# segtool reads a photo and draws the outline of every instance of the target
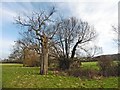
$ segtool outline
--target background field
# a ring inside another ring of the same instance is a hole
[[[99,79],[92,79],[80,78],[69,76],[70,77],[54,75],[52,72],[53,71],[49,71],[48,75],[39,75],[39,68],[37,67],[22,67],[22,64],[2,64],[2,87],[5,88],[118,88],[118,77],[103,77]],[[98,63],[94,62],[84,62],[82,66],[82,67],[87,68],[100,69],[95,65]]]

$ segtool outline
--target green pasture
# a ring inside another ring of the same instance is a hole
[[[21,67],[24,65],[20,64],[1,64],[0,65],[2,65],[2,87],[5,88],[118,88],[118,78],[120,77],[102,77],[99,79],[94,79],[80,78],[69,76],[61,76],[55,75],[51,72],[53,71],[49,71],[48,75],[40,75],[39,72],[39,67]],[[86,68],[91,68],[99,70],[96,64],[96,62],[84,62],[81,67]]]

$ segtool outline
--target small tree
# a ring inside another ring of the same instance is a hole
[[[82,46],[84,47],[81,46],[80,48],[85,52],[85,56],[87,60],[87,61],[94,60],[94,57],[97,55],[102,53],[102,47],[97,46],[95,45],[90,46],[92,47],[88,46],[90,47]],[[86,48],[85,49],[85,47],[86,47]]]
[[[33,33],[29,32],[23,32],[25,33],[20,33],[21,38],[18,40],[16,42],[17,45],[15,45],[16,47],[19,46],[19,47],[22,52],[21,55],[22,53],[23,66],[35,66],[33,64],[36,60],[40,55],[38,55],[40,52],[40,47],[39,47],[37,42],[33,37]],[[33,56],[33,53],[35,55],[33,59],[32,55]],[[33,61],[34,58],[34,62]]]

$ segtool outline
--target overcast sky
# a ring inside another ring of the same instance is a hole
[[[29,0],[19,0],[22,2],[17,2],[14,0],[9,0],[9,2],[6,1],[8,0],[2,0],[2,2],[0,5],[0,30],[1,28],[0,36],[2,36],[0,39],[0,58],[5,58],[10,54],[12,47],[13,44],[14,46],[14,41],[16,41],[19,37],[18,31],[21,30],[14,24],[14,17],[16,17],[19,13],[23,12],[27,12],[28,13],[34,10],[42,9],[46,9],[49,7],[54,5],[57,8],[58,12],[59,13],[65,17],[75,16],[76,17],[88,22],[90,24],[94,26],[99,35],[96,42],[95,43],[99,46],[103,48],[103,54],[111,54],[116,53],[118,52],[117,45],[113,42],[113,38],[117,38],[117,35],[113,34],[112,28],[112,24],[113,25],[117,26],[118,22],[118,0],[109,0],[101,1],[101,2],[97,0],[80,0],[66,0],[66,2],[63,1],[65,0],[34,0],[35,2],[34,3]],[[40,2],[40,1],[44,1],[45,2]],[[52,1],[53,2],[48,2],[48,1]],[[24,1],[26,2],[23,2]]]

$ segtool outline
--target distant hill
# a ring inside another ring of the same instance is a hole
[[[113,59],[111,60],[120,60],[120,52],[119,54],[115,54],[103,55],[95,57],[94,59],[99,59],[101,57],[105,56],[111,58]]]

